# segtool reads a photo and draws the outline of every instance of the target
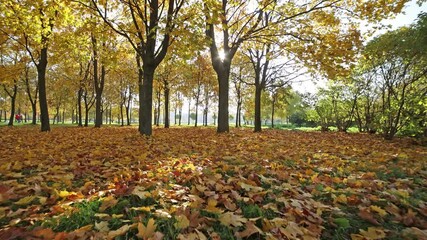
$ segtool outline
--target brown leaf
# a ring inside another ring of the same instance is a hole
[[[112,195],[109,196],[103,199],[103,201],[99,209],[100,212],[104,212],[107,208],[112,207],[114,207],[118,202],[118,200]]]
[[[367,221],[375,225],[380,225],[380,223],[376,220],[374,216],[368,209],[364,208],[363,208],[359,210],[358,216]]]
[[[243,238],[248,237],[256,233],[262,234],[264,232],[256,226],[255,225],[252,221],[247,221],[245,225],[245,229],[244,231],[235,233],[235,236],[239,238]]]
[[[147,224],[147,226],[143,226],[145,225],[141,223],[138,223],[138,230],[137,237],[141,238],[145,240],[146,240],[154,236],[155,231],[157,226],[156,227],[155,220],[152,218],[150,218]]]

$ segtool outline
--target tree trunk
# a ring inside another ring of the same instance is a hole
[[[98,57],[97,44],[97,40],[93,35],[91,36],[92,40],[93,53],[94,61],[93,59],[94,74],[95,96],[95,128],[100,128],[102,124],[102,111],[101,107],[102,103],[102,95],[104,87],[105,79],[105,67],[103,64],[101,67],[101,75],[99,79],[98,74]]]
[[[255,110],[254,123],[255,125],[254,132],[261,132],[261,96],[262,90],[260,86],[258,85],[256,85],[255,94]]]
[[[195,125],[193,126],[197,127],[198,119],[198,109],[199,101],[197,97],[196,101],[195,110]]]
[[[95,104],[95,127],[97,128],[101,127],[102,123],[102,98],[103,91],[104,87],[105,79],[105,68],[103,65],[101,68],[101,76],[99,82],[97,81],[95,84],[95,89],[96,93]]]
[[[229,132],[229,78],[229,68],[226,68],[224,71],[219,73],[217,71],[219,86],[219,91],[218,112],[218,122],[217,131],[218,133]]]
[[[165,107],[164,112],[165,110],[164,117],[164,126],[165,128],[169,128],[170,124],[169,113],[169,96],[170,90],[167,82],[165,82],[164,87],[164,95]]]
[[[272,105],[271,120],[271,128],[274,128],[274,121],[275,107],[275,100],[273,100]]]
[[[181,126],[182,114],[182,110],[180,107],[179,112],[179,123],[178,121],[179,125],[180,126]]]
[[[121,103],[120,106],[120,116],[121,126],[124,126],[124,121],[123,106],[125,104]]]
[[[43,132],[50,131],[50,126],[48,108],[47,98],[46,87],[46,81],[47,55],[47,47],[45,47],[41,49],[41,50],[39,62],[37,65],[38,78],[39,94],[40,113],[41,115],[41,131]]]
[[[128,104],[126,107],[125,105],[126,112],[126,116],[127,122],[126,120],[127,126],[129,126],[131,125],[130,112],[130,107]]]
[[[153,79],[154,75],[155,67],[148,64],[148,60],[145,60],[143,67],[143,78],[139,85],[139,99],[140,97],[139,106],[140,110],[139,115],[139,132],[144,135],[151,136],[152,134],[152,107],[153,85]]]
[[[4,87],[4,88],[9,96],[10,97],[11,105],[11,111],[8,126],[13,126],[15,115],[15,111],[16,97],[18,88],[17,87],[16,81],[15,80],[13,88],[13,92],[12,93],[8,93],[10,92],[6,90],[6,87]]]
[[[89,122],[89,107],[85,99],[85,121],[84,126],[87,127]]]
[[[191,110],[190,112],[191,105],[191,101],[189,101],[188,110],[188,125],[190,125],[190,120]]]
[[[78,91],[77,104],[78,102],[78,126],[81,127],[83,126],[82,117],[82,105],[81,100],[83,93],[83,88],[80,88]]]

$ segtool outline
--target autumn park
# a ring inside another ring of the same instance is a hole
[[[0,5],[0,239],[65,239],[222,240],[237,239],[368,240],[381,239],[402,240],[427,240],[427,12],[425,0],[292,0],[286,1],[260,0],[1,0]],[[409,5],[418,9],[414,21],[394,28],[384,22],[404,13]]]

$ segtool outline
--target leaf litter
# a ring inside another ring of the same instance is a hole
[[[216,134],[212,128],[189,128],[155,129],[153,136],[148,138],[138,134],[135,128],[55,128],[51,133],[41,133],[35,128],[0,128],[0,239],[194,239],[427,239],[427,148],[414,145],[407,139],[385,141],[375,135],[269,130],[256,134],[248,130],[233,129],[229,134]]]

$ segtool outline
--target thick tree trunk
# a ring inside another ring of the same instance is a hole
[[[41,116],[41,132],[50,131],[50,126],[48,108],[47,98],[46,87],[46,79],[47,57],[47,47],[45,47],[41,49],[41,50],[39,62],[37,66],[38,77],[39,95],[40,114]]]
[[[105,79],[105,67],[103,64],[101,67],[101,75],[99,79],[98,74],[98,62],[97,39],[92,35],[93,58],[95,59],[93,60],[94,66],[94,72],[95,104],[95,128],[100,128],[102,124],[102,111],[101,107],[102,103],[102,95],[104,87]]]
[[[179,126],[181,126],[182,114],[182,110],[180,107],[179,114],[179,121],[178,122]]]
[[[130,112],[130,107],[128,104],[126,107],[125,105],[126,113],[126,120],[127,126],[130,126],[131,125]]]
[[[84,126],[87,127],[89,122],[89,107],[85,99],[85,121]]]
[[[149,62],[146,59],[143,69],[143,80],[141,85],[140,83],[139,94],[139,99],[140,97],[139,106],[140,110],[139,115],[139,132],[144,135],[151,136],[152,134],[152,107],[153,85],[153,80],[155,68],[154,66],[150,66],[147,62]]]
[[[255,110],[254,123],[255,125],[254,132],[261,132],[261,96],[262,90],[260,86],[258,85],[256,85],[255,94]]]
[[[124,126],[124,120],[123,107],[123,103],[121,103],[120,106],[120,116],[121,126]]]
[[[95,86],[96,95],[95,98],[95,123],[95,127],[97,128],[101,127],[102,123],[102,96],[104,87],[105,79],[105,68],[103,65],[101,68],[101,76],[99,82],[96,79]]]
[[[224,72],[217,73],[218,77],[219,85],[219,91],[218,112],[218,122],[217,131],[218,133],[229,132],[229,79],[229,68],[225,68],[228,69],[228,70],[224,70]]]

